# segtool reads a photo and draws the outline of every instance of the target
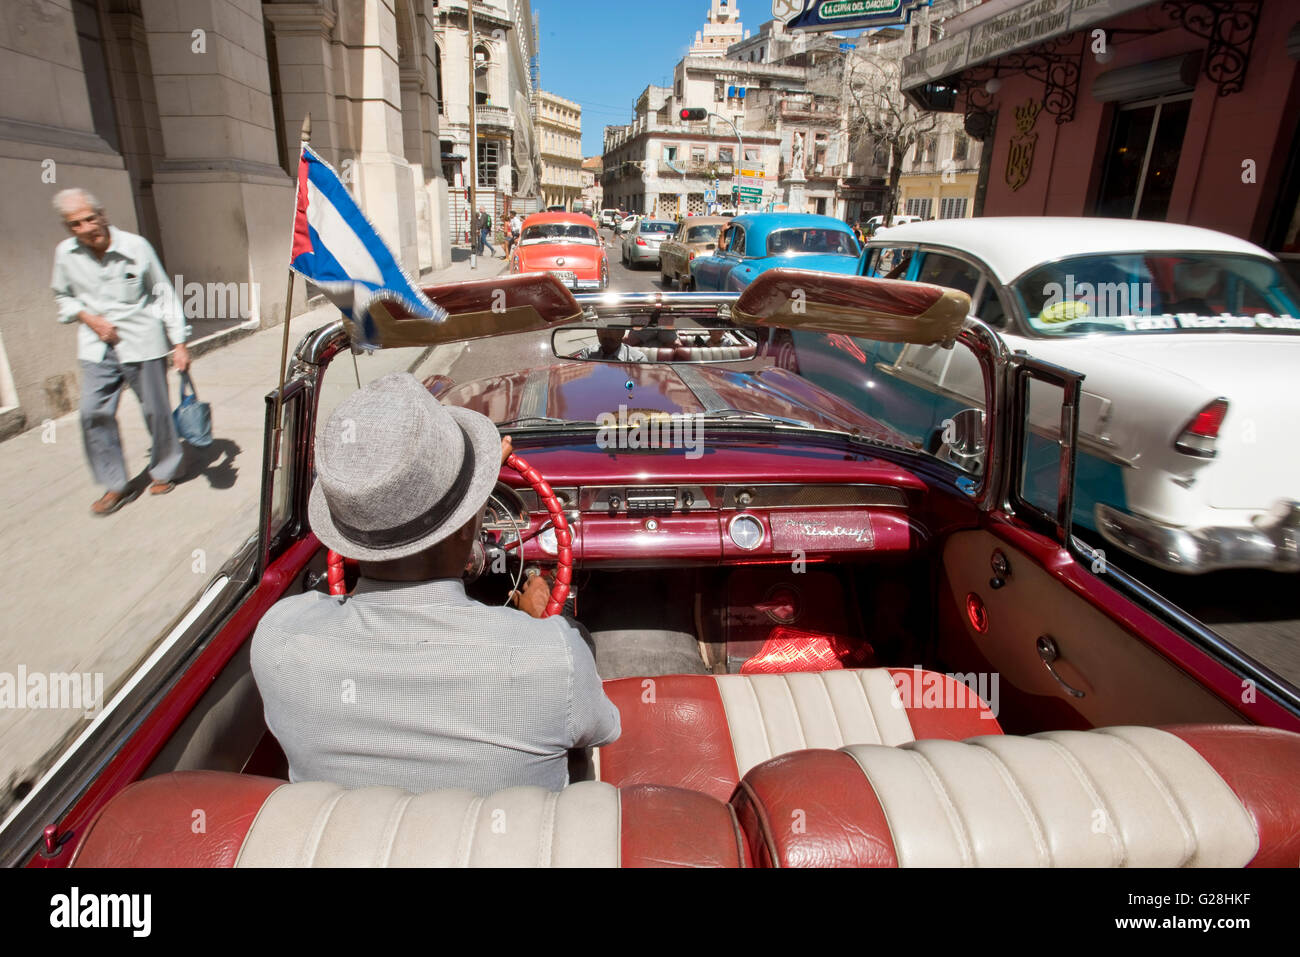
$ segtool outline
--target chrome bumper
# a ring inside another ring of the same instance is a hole
[[[1211,571],[1236,568],[1255,568],[1286,572],[1300,571],[1300,502],[1284,500],[1278,502],[1268,513],[1257,518],[1254,527],[1213,527],[1194,529],[1166,525],[1101,504],[1095,506],[1096,526],[1104,538],[1130,554],[1164,570],[1187,574],[1199,574]]]

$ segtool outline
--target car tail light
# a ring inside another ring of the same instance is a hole
[[[1229,406],[1227,399],[1219,398],[1206,405],[1186,426],[1175,442],[1175,449],[1189,455],[1207,458],[1216,456],[1216,441]]]
[[[647,244],[643,238],[637,237],[634,244],[641,246],[646,246]]]

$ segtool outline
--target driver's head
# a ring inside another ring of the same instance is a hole
[[[404,581],[458,576],[464,566],[485,503],[496,482],[501,460],[501,439],[494,424],[480,413],[440,404],[413,376],[394,372],[353,393],[338,406],[317,435],[315,445],[317,477],[310,496],[309,515],[312,528],[326,547],[362,562],[363,576]]]
[[[616,353],[622,345],[624,334],[622,330],[606,328],[602,328],[597,331],[597,336],[601,352],[608,355]]]

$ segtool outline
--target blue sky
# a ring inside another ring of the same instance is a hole
[[[584,157],[602,153],[604,126],[629,122],[637,95],[649,84],[670,85],[675,64],[686,52],[706,20],[711,5],[709,0],[532,0],[533,15],[539,18],[541,88],[581,104]],[[759,25],[770,18],[771,0],[737,0],[743,28],[756,32]]]

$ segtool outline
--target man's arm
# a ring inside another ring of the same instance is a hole
[[[606,696],[590,650],[577,629],[561,619],[572,663],[570,719],[569,728],[573,736],[570,748],[600,747],[617,740],[621,733],[621,722],[619,710]]]
[[[174,348],[173,363],[178,371],[183,372],[189,368],[190,359],[185,342],[187,338],[187,328],[181,305],[154,249],[146,240],[141,239],[146,252],[144,278],[146,286],[153,298],[152,306],[154,313],[163,323],[167,338]]]
[[[51,283],[58,310],[58,321],[65,324],[79,322],[86,324],[102,341],[111,345],[115,344],[119,339],[115,326],[104,317],[91,311],[83,301],[73,291],[71,278],[66,270],[64,258],[60,252],[56,252]]]

